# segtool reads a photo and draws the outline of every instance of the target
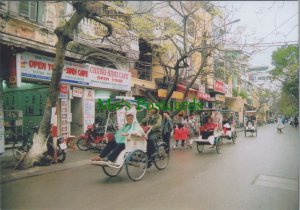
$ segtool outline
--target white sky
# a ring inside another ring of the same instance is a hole
[[[245,43],[245,38],[247,43],[251,44],[254,43],[272,43],[285,42],[294,41],[298,42],[298,1],[217,1],[219,2],[214,1],[214,4],[226,7],[226,10],[230,11],[231,16],[230,19],[233,20],[240,19],[239,22],[232,24],[232,32],[242,28],[246,29],[240,37],[241,39],[238,43]],[[256,51],[250,56],[250,66],[259,66],[264,65],[271,66],[271,58],[272,52],[276,50],[277,46],[272,47],[262,47],[256,48]],[[246,49],[244,50],[250,53],[255,49],[251,49]]]

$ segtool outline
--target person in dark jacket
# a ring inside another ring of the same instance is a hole
[[[163,117],[161,125],[162,134],[162,138],[163,140],[167,145],[168,150],[167,151],[169,154],[170,148],[170,136],[173,129],[173,125],[172,120],[169,115],[169,112],[165,111],[163,114]]]
[[[149,113],[142,121],[142,123],[147,123],[147,126],[152,129],[148,135],[147,146],[148,168],[150,167],[153,160],[153,158],[152,156],[155,150],[155,145],[154,141],[161,138],[161,124],[162,118],[160,114],[159,113],[159,107],[157,107],[154,103],[153,106]]]

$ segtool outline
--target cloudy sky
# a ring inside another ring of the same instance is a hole
[[[279,47],[274,45],[282,45],[286,43],[293,43],[298,42],[298,1],[219,1],[214,3],[219,6],[224,6],[230,15],[231,20],[241,19],[239,22],[232,24],[232,32],[239,30],[243,31],[242,35],[239,42],[249,44],[256,44],[254,48],[244,48],[248,52],[254,52],[251,57],[250,62],[250,66],[259,66],[264,65],[271,66],[271,53]]]

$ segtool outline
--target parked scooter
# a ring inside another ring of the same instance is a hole
[[[94,124],[91,125],[88,125],[85,134],[80,135],[79,140],[78,138],[77,145],[78,149],[84,151],[91,150],[95,150],[102,151],[106,144],[114,138],[114,135],[110,133],[107,133],[105,136],[103,132],[97,132],[96,125]]]

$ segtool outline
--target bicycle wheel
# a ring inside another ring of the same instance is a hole
[[[155,167],[159,170],[165,169],[167,166],[169,162],[169,158],[168,149],[167,145],[164,143],[160,143],[158,146],[156,153],[155,151],[154,163]]]
[[[147,165],[147,154],[141,150],[136,150],[132,152],[131,152],[126,159],[126,163],[125,161],[126,167],[126,171],[129,178],[134,181],[137,181],[142,179],[146,171]]]
[[[204,148],[204,144],[199,144],[201,143],[197,142],[197,149],[199,153],[203,153],[202,152]]]
[[[78,138],[77,145],[78,149],[82,151],[86,151],[89,150],[89,147],[87,146],[88,142],[87,144],[87,139],[81,138],[79,140]]]
[[[116,168],[108,166],[102,166],[102,168],[104,172],[107,176],[114,177],[118,175],[121,171],[123,166],[119,168]]]

